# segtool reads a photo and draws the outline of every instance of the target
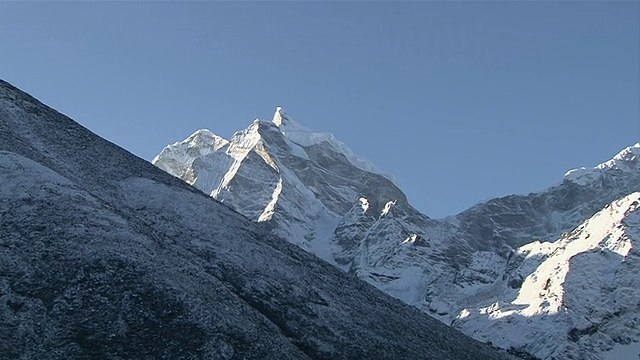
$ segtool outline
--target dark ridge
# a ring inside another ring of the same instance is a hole
[[[172,176],[98,136],[4,81],[0,83],[0,276],[0,357],[10,359],[308,359],[497,359],[509,357],[470,338],[278,238],[266,234],[262,228]]]

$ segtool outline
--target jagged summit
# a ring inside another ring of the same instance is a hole
[[[287,120],[289,120],[281,106],[277,106],[276,109],[272,122],[277,126],[279,127],[283,125]]]
[[[336,139],[332,133],[314,130],[307,128],[292,119],[289,115],[285,113],[282,107],[278,106],[274,115],[273,122],[287,139],[300,146],[305,147],[311,147],[317,145],[324,144],[331,147],[336,151],[340,153],[347,158],[350,163],[362,170],[380,175],[395,183],[395,179],[390,175],[383,172],[370,161],[357,155],[346,145],[342,142]]]
[[[569,170],[565,175],[565,179],[581,185],[585,185],[591,183],[600,179],[602,175],[608,172],[615,171],[634,172],[636,173],[640,171],[640,143],[637,143],[622,150],[611,159],[600,164],[592,168],[587,168],[583,167],[576,169]]]
[[[610,168],[622,166],[627,165],[636,161],[640,155],[640,143],[637,143],[622,150],[617,154],[610,160],[598,165],[597,168]]]
[[[206,189],[205,182],[214,179],[220,191],[212,193],[214,197],[254,220],[262,222],[274,233],[373,284],[380,289],[438,318],[447,324],[457,320],[465,331],[486,341],[502,335],[497,328],[518,334],[517,330],[478,313],[498,313],[492,309],[513,301],[507,297],[523,280],[513,271],[515,256],[529,244],[545,249],[612,202],[634,192],[640,191],[640,144],[622,150],[613,159],[589,170],[598,176],[581,183],[568,179],[548,189],[526,195],[512,195],[483,202],[455,216],[440,220],[432,219],[412,208],[399,188],[369,162],[357,157],[330,133],[308,129],[294,121],[278,106],[272,122],[253,122],[256,145],[242,161],[225,162],[227,150],[223,149],[195,160],[188,168],[198,179],[193,183],[188,176],[180,176],[180,168],[169,166],[167,171],[192,183],[197,188]],[[587,336],[584,343],[572,344],[577,332],[595,330],[594,339],[606,332],[578,324],[563,328],[566,336],[544,328],[549,324],[521,310],[522,322],[511,317],[505,322],[515,321],[524,329],[536,329],[540,334],[516,342],[509,338],[499,344],[542,356],[555,346],[560,346],[557,355],[578,358],[586,350],[599,352],[609,345],[592,347]],[[613,312],[607,326],[617,329],[634,329],[635,325],[624,325],[625,318]],[[547,307],[545,300],[552,305],[555,298],[536,298],[531,308]],[[596,240],[598,226],[590,226],[583,239]],[[575,287],[568,287],[567,298],[582,296],[583,292]],[[575,263],[572,274],[591,269],[583,263]],[[455,319],[464,311],[477,313],[463,321]],[[156,165],[163,167],[173,159],[161,157]],[[239,137],[230,141],[230,148],[238,146]],[[629,272],[637,271],[637,265],[629,263]],[[555,259],[566,249],[558,246]],[[547,266],[536,270],[545,274]],[[581,309],[578,317],[588,314]],[[640,339],[639,333],[628,338]],[[609,261],[612,267],[621,262]]]

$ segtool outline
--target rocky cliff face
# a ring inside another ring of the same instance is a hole
[[[257,120],[247,129],[234,135],[228,142],[203,129],[184,141],[168,146],[152,161],[155,165],[184,180],[256,221],[261,222],[273,232],[347,271],[351,272],[386,292],[450,324],[478,298],[499,297],[501,293],[490,290],[511,276],[508,271],[510,258],[519,251],[519,247],[536,241],[551,242],[571,231],[614,200],[640,190],[640,144],[627,148],[611,160],[592,169],[580,169],[567,173],[563,182],[546,190],[526,195],[514,195],[487,201],[457,215],[443,219],[432,219],[414,209],[392,179],[375,168],[371,163],[357,157],[344,145],[329,134],[306,129],[294,121],[278,108],[272,122]],[[534,347],[523,347],[521,343],[501,342],[502,347],[526,348],[542,357],[546,354]],[[202,134],[206,134],[213,146],[203,146]],[[460,328],[473,334],[466,326]]]
[[[0,357],[9,359],[132,358],[211,359],[315,359],[382,358],[465,359],[503,358],[498,352],[450,328],[274,236],[240,214],[116,146],[104,140],[7,83],[0,80],[0,294]],[[211,136],[201,141],[214,147],[225,146],[225,142]]]

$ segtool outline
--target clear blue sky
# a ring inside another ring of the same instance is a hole
[[[434,218],[454,214],[485,198],[534,191],[556,184],[570,168],[595,165],[640,140],[640,2],[133,2],[0,2],[0,76],[102,136],[150,161],[166,144],[181,140],[197,129],[207,128],[226,138],[258,117],[269,120],[279,104],[296,120],[309,128],[330,131],[359,154],[395,176],[413,205]]]

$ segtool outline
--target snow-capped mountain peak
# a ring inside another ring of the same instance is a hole
[[[304,147],[308,147],[325,143],[332,147],[332,148],[346,157],[350,163],[362,170],[381,175],[395,183],[395,179],[390,175],[383,172],[370,161],[354,154],[352,150],[342,142],[336,139],[332,133],[313,130],[305,127],[295,121],[278,105],[272,121],[280,130],[287,139],[300,146]]]
[[[407,205],[406,197],[389,178],[368,161],[357,156],[345,145],[330,133],[311,130],[294,121],[281,107],[277,107],[272,121],[268,122],[257,119],[244,130],[236,132],[230,140],[202,141],[197,143],[207,149],[196,150],[191,148],[199,137],[208,139],[214,136],[210,132],[201,130],[184,141],[167,147],[152,161],[155,165],[241,212],[250,218],[262,222],[269,222],[279,235],[333,263],[334,261],[330,243],[333,231],[344,214],[360,199],[366,199],[359,207],[365,212],[368,207],[382,216],[386,215],[394,203]]]
[[[155,157],[152,161],[154,163],[158,162],[161,158],[167,159],[159,167],[166,171],[171,168],[179,178],[195,180],[193,173],[189,168],[195,160],[208,155],[228,145],[229,141],[221,137],[206,129],[200,129],[183,141],[166,146],[160,154]]]
[[[616,170],[628,172],[636,172],[640,171],[640,143],[637,143],[622,150],[611,159],[592,168],[587,168],[583,167],[576,169],[572,169],[565,174],[565,179],[569,180],[580,185],[585,185],[599,179],[603,173],[613,170]]]
[[[173,152],[174,151],[181,151],[177,149],[182,149],[186,150],[182,155],[186,157],[190,157],[194,158],[205,155],[211,152],[219,149],[228,144],[229,141],[219,136],[207,129],[200,129],[195,132],[186,139],[181,142],[177,142],[166,147],[163,151]]]

